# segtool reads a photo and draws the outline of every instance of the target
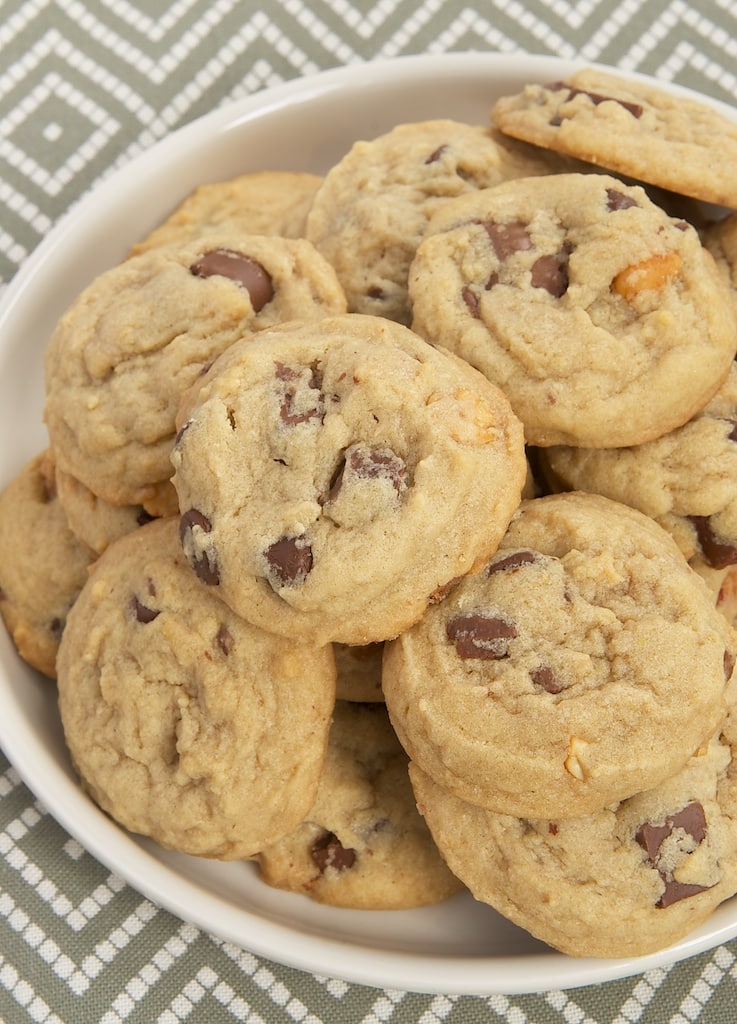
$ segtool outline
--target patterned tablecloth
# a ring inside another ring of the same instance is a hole
[[[732,0],[487,0],[468,4],[456,0],[265,0],[259,5],[219,0],[0,0],[0,280],[2,289],[63,212],[101,178],[174,129],[221,104],[290,78],[359,60],[426,52],[461,51],[525,51],[598,61],[680,82],[737,106],[737,8]],[[447,1024],[496,1021],[514,1024],[734,1024],[737,1019],[737,940],[672,966],[595,986],[530,995],[479,997],[423,994],[349,984],[326,975],[316,976],[269,962],[207,934],[152,904],[97,862],[58,826],[0,753],[0,1018],[4,1023],[217,1024],[228,1022]]]

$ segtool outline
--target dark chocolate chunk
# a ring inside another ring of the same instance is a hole
[[[336,835],[331,832],[327,832],[315,840],[311,848],[311,856],[321,873],[330,868],[340,871],[347,870],[354,865],[356,858],[355,849],[343,847]]]
[[[729,418],[731,419],[726,419],[726,422],[730,425],[730,429],[727,435],[727,439],[731,441],[737,441],[737,420]]]
[[[469,286],[464,286],[461,293],[464,302],[471,315],[475,318],[480,319],[479,299]]]
[[[460,615],[448,621],[446,628],[448,639],[455,645],[456,651],[461,658],[468,659],[501,660],[508,656],[509,641],[518,635],[514,623],[504,617],[476,612]]]
[[[569,282],[568,271],[568,263],[571,250],[570,245],[564,244],[557,253],[540,256],[533,264],[531,270],[531,283],[533,287],[544,289],[555,298],[560,298],[567,290]]]
[[[675,814],[667,816],[662,826],[648,822],[642,823],[635,837],[645,851],[651,864],[657,866],[658,855],[663,842],[677,828],[682,829],[698,843],[702,841],[706,834],[706,819],[702,805],[696,801],[692,801]]]
[[[160,613],[160,609],[155,609],[143,604],[135,594],[131,601],[132,608],[137,621],[144,624],[152,622]]]
[[[192,543],[192,533],[196,528],[207,534],[212,531],[212,523],[203,513],[196,509],[190,509],[181,516],[179,527],[180,540],[194,570],[201,581],[209,585],[218,585],[220,581],[220,573],[214,551],[204,551],[199,554],[195,554],[195,547]]]
[[[664,884],[664,890],[655,906],[663,908],[703,891],[709,887],[699,884],[679,882],[659,869],[660,852],[663,842],[677,829],[682,829],[699,845],[704,839],[707,832],[706,818],[702,805],[697,801],[693,801],[673,815],[667,816],[663,824],[643,823],[638,830],[635,837],[645,852],[650,865],[659,871]]]
[[[303,582],[313,567],[313,560],[312,549],[304,536],[292,537],[284,536],[272,544],[264,553],[268,564],[269,576],[278,586],[296,586]]]
[[[682,883],[670,878],[663,878],[665,887],[656,905],[658,908],[665,908],[681,900],[697,894],[706,890],[710,887],[694,883]]]
[[[199,277],[222,276],[234,281],[248,291],[253,309],[257,313],[273,298],[275,293],[271,276],[260,263],[245,254],[229,249],[215,249],[205,253],[189,267],[192,274]]]
[[[543,665],[535,668],[530,671],[530,676],[534,684],[540,687],[551,694],[558,694],[563,690],[563,686],[557,681],[555,674],[551,668]]]
[[[385,479],[389,481],[398,495],[406,489],[407,468],[404,460],[388,447],[372,448],[358,444],[347,450],[343,462],[339,465],[332,478],[326,502],[335,501],[346,481],[346,476],[361,479]]]
[[[505,223],[498,223],[491,221],[480,222],[488,234],[497,258],[501,261],[507,258],[516,252],[530,250],[533,245],[526,225],[519,221],[512,221]]]
[[[381,478],[389,480],[399,495],[405,485],[407,470],[404,460],[388,447],[374,448],[355,447],[348,454],[347,464],[353,474],[361,479],[372,479]]]
[[[426,158],[425,163],[427,165],[436,162],[440,159],[442,155],[448,148],[447,144],[441,144]]]
[[[522,549],[494,560],[488,565],[487,574],[491,575],[496,573],[514,571],[525,565],[532,564],[538,561],[538,556],[534,551]]]
[[[688,518],[694,527],[704,559],[709,566],[716,569],[723,569],[737,562],[737,545],[718,538],[712,529],[709,516],[689,516]]]
[[[564,103],[569,101],[578,95],[585,95],[595,106],[607,101],[616,102],[631,114],[637,119],[641,118],[644,108],[640,104],[629,101],[622,100],[616,97],[592,92],[568,85],[566,82],[555,82],[544,87],[551,91],[559,91],[562,89],[568,89],[568,95]]]
[[[607,207],[611,212],[627,209],[638,205],[632,197],[614,188],[606,188],[607,200]]]
[[[281,422],[286,426],[292,427],[314,420],[322,421],[325,415],[324,398],[321,390],[322,380],[318,365],[308,367],[295,368],[279,362],[275,363],[277,380],[288,385],[282,395],[279,413]],[[308,377],[306,371],[310,372]]]

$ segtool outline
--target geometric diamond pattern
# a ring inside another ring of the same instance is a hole
[[[683,84],[737,106],[737,5],[731,0],[489,0],[266,0],[257,5],[223,0],[0,0],[0,291],[61,215],[102,178],[178,127],[224,103],[321,69],[374,58],[453,51],[531,52],[601,62]],[[153,1024],[218,1024],[237,1021],[271,1024],[358,1022],[365,1024],[474,1024],[481,1021],[535,1024],[734,1024],[737,1019],[737,941],[672,966],[591,988],[524,996],[460,997],[368,988],[331,978],[329,963],[322,977],[274,964],[185,924],[132,890],[71,839],[30,793],[0,753],[0,1024]]]

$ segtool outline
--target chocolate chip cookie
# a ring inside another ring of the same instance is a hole
[[[452,349],[502,387],[524,425],[527,442],[540,446],[560,444],[607,448],[642,443],[684,423],[713,396],[728,374],[737,346],[737,318],[727,287],[694,228],[663,213],[639,186],[629,186],[606,174],[561,174],[511,181],[447,201],[432,217],[410,268],[409,291],[413,309],[413,329],[430,341]]]
[[[300,172],[278,171],[259,171],[244,174],[228,180],[200,185],[155,229],[131,248],[132,255],[163,245],[183,242],[214,232],[248,235],[261,234],[297,238],[304,236],[307,215],[315,193],[322,181],[321,176]]]
[[[705,921],[717,906],[737,892],[737,802],[734,740],[721,733],[697,751],[680,771],[650,790],[578,819],[522,819],[476,807],[445,791],[415,765],[410,770],[420,810],[451,869],[463,880],[477,899],[487,903],[543,941],[572,956],[623,957],[646,955],[680,940]]]
[[[599,69],[582,68],[561,81],[527,85],[520,93],[498,99],[492,109],[492,122],[507,134],[669,190],[714,203],[737,207],[737,187],[733,170],[737,159],[737,123],[711,106],[683,95],[676,95],[649,82],[644,82]]]
[[[514,816],[559,819],[587,814],[656,785],[678,770],[719,725],[726,712],[726,684],[732,677],[737,641],[701,579],[692,570],[670,536],[648,516],[598,495],[574,492],[524,501],[486,569],[461,580],[441,603],[428,610],[419,623],[385,646],[383,688],[392,723],[411,758],[441,786],[468,802]]]
[[[53,455],[47,450],[32,458],[5,487],[0,495],[0,614],[21,657],[30,665],[52,679],[56,677],[56,656],[68,613],[84,583],[94,555],[70,530],[56,491]]]
[[[275,637],[244,622],[192,573],[182,554],[176,517],[152,522],[112,543],[96,563],[67,620],[57,659],[60,709],[66,742],[83,786],[103,809],[130,831],[150,836],[163,846],[194,855],[224,859],[247,858],[299,825],[314,802],[326,750],[335,691],[335,668],[331,649]]]
[[[510,177],[548,173],[551,167],[547,157],[505,138],[485,125],[471,125],[444,118],[422,122],[402,124],[374,139],[358,141],[327,173],[315,196],[307,220],[306,234],[335,268],[346,293],[349,311],[382,316],[407,324],[411,316],[407,301],[407,273],[411,259],[433,211],[448,198],[495,184]]]
[[[233,341],[297,315],[306,320],[345,310],[345,299],[332,269],[308,241],[277,237],[212,234],[206,240],[151,249],[99,275],[62,316],[46,348],[46,422],[59,467],[86,485],[94,494],[114,505],[143,505],[152,516],[176,512],[176,499],[171,487],[170,451],[175,432],[174,420],[179,397],[209,362]]]
[[[737,367],[733,365],[726,382],[703,410],[681,427],[645,444],[616,449],[588,449],[557,446],[539,450],[538,460],[550,485],[558,490],[585,490],[597,492],[641,510],[671,533],[687,559],[720,570],[737,563]]]
[[[737,306],[737,213],[733,213],[702,229],[702,239],[704,244],[713,256],[728,285],[733,300]]]
[[[484,562],[494,548],[519,502],[526,469],[521,427],[503,394],[468,364],[431,346],[404,327],[385,318],[348,314],[312,323],[285,324],[230,347],[185,395],[178,415],[179,435],[172,454],[184,549],[197,574],[242,616],[266,629],[325,642],[364,645],[394,636],[419,618],[429,602],[451,582]]]
[[[424,906],[444,900],[463,887],[444,863],[417,808],[409,779],[407,757],[396,738],[383,705],[337,701],[327,755],[315,802],[306,820],[296,830],[257,854],[261,878],[272,886],[303,894],[318,902],[357,909],[392,910]]]
[[[57,466],[55,476],[57,496],[65,515],[69,528],[78,540],[96,554],[101,554],[106,548],[113,541],[150,521],[152,517],[141,505],[113,505],[94,494],[90,489]]]

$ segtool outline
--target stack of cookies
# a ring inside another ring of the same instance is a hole
[[[392,909],[438,902],[464,887],[535,935],[571,955],[632,956],[664,947],[687,933],[737,891],[737,702],[734,566],[737,562],[736,213],[713,220],[699,201],[737,209],[733,175],[737,128],[717,113],[640,84],[587,72],[497,101],[488,126],[441,119],[405,125],[353,147],[324,177],[270,170],[199,188],[118,265],[100,274],[63,314],[46,348],[46,421],[50,443],[0,495],[0,610],[21,656],[55,682],[69,752],[84,788],[121,826],[188,855],[255,862],[264,882],[337,906]]]

